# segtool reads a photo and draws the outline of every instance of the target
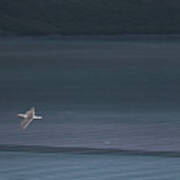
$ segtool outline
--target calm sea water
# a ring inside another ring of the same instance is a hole
[[[108,179],[117,180],[121,179],[128,180],[137,180],[141,179],[146,180],[178,180],[180,176],[180,170],[179,172],[180,163],[178,158],[170,158],[147,156],[137,156],[115,155],[106,155],[100,154],[82,155],[67,153],[55,153],[51,154],[45,153],[6,152],[0,152],[1,163],[0,164],[0,171],[1,179],[5,179],[22,180],[26,179],[31,180],[37,180],[44,179],[46,180],[53,179],[60,180],[58,179],[68,180],[73,179],[77,180],[81,179],[96,180],[96,179],[105,180],[110,180]]]
[[[60,179],[102,179],[179,179],[180,135],[180,60],[180,41],[176,39],[159,39],[154,40],[122,39],[95,40],[71,39],[40,39],[15,38],[13,39],[1,39],[0,44],[0,148],[0,174],[3,179]],[[20,129],[20,119],[16,119],[16,114],[25,111],[32,106],[36,107],[38,113],[45,118],[41,121],[34,121],[25,132]],[[37,146],[50,148],[59,147],[57,151],[53,153],[44,152],[42,147],[39,152]],[[85,148],[83,153],[74,152],[73,148]],[[96,154],[96,148],[107,152],[105,154],[101,152]],[[68,152],[61,152],[61,147],[66,147]],[[85,152],[89,147],[93,153]],[[129,153],[115,153],[121,150]],[[110,154],[106,151],[113,148]]]

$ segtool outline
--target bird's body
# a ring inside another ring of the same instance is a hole
[[[40,116],[36,116],[35,113],[35,109],[33,106],[31,109],[24,114],[17,114],[18,117],[23,118],[25,119],[21,122],[21,127],[24,129],[28,128],[27,127],[32,121],[32,120],[36,119],[34,120],[39,120],[43,118]]]

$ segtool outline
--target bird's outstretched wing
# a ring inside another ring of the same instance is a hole
[[[26,129],[31,122],[32,122],[33,118],[25,118],[21,123],[21,127],[24,129]]]
[[[30,110],[26,112],[27,117],[28,119],[33,118],[33,117],[35,113],[35,109],[33,108],[30,109]]]
[[[30,110],[26,112],[26,117],[21,123],[21,127],[24,129],[26,129],[28,125],[32,122],[35,112],[35,110],[36,109],[32,108]]]

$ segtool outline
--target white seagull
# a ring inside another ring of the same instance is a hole
[[[24,114],[17,114],[17,117],[24,118],[24,119],[21,123],[21,125],[22,129],[26,129],[28,125],[32,122],[33,119],[39,120],[42,119],[42,116],[36,116],[35,113],[35,109],[33,106],[31,109]]]

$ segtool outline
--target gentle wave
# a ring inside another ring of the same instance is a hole
[[[180,157],[180,151],[157,151],[139,150],[130,150],[126,149],[110,148],[98,148],[80,147],[58,147],[48,146],[30,145],[9,145],[2,145],[1,143],[0,147],[0,151],[8,151],[25,152],[29,152],[48,153],[69,153],[88,154],[112,154],[137,155],[155,156]]]

